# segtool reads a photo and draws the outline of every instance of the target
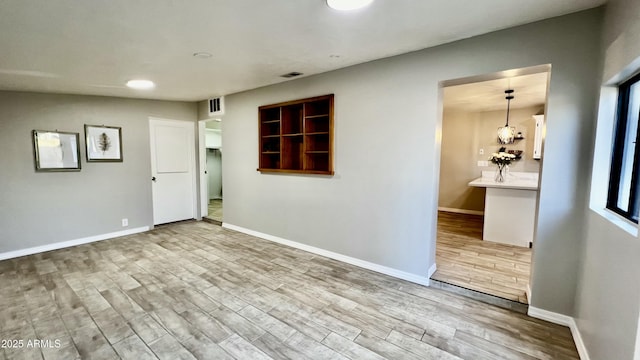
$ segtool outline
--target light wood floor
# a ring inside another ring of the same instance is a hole
[[[437,270],[431,278],[434,279],[522,303],[528,303],[526,296],[526,290],[530,275],[531,249],[515,246],[483,241],[482,237],[483,217],[476,215],[469,215],[444,212],[439,212],[436,257]]]
[[[0,358],[13,359],[156,359],[413,359],[578,359],[570,331],[566,328],[455,295],[403,281],[315,255],[227,230],[209,223],[192,221],[159,227],[149,232],[0,262],[0,339],[24,340],[23,348],[4,348]],[[27,340],[59,340],[59,347],[26,347]]]
[[[223,216],[223,200],[221,199],[211,199],[208,206],[208,213],[207,218],[211,219],[220,223],[222,222]]]

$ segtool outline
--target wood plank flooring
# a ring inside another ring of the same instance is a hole
[[[531,249],[486,241],[482,241],[483,216],[443,212],[439,212],[436,257],[437,270],[432,277],[433,279],[518,302],[527,304],[526,290],[530,275]]]
[[[0,359],[361,359],[578,359],[570,331],[566,328],[445,292],[403,281],[336,261],[224,229],[208,223],[192,221],[159,227],[149,232],[0,262],[0,340],[24,340],[23,346],[1,349]],[[46,345],[26,346],[28,340],[50,340]]]
[[[212,199],[209,201],[208,208],[208,214],[206,218],[213,220],[221,224],[223,219],[223,199]]]

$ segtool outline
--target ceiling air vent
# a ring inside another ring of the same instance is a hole
[[[209,112],[209,116],[214,116],[223,115],[224,113],[224,97],[222,96],[223,97],[218,97],[210,99],[208,101]]]
[[[281,77],[286,78],[291,78],[299,76],[304,74],[298,72],[292,72],[285,74],[281,75]]]

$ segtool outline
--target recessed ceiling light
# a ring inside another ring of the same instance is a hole
[[[150,89],[155,87],[155,85],[152,81],[148,80],[142,80],[136,79],[138,80],[129,80],[126,84],[126,86],[130,88],[143,90],[146,89]]]
[[[197,52],[193,54],[194,57],[204,59],[212,57],[212,54],[207,52]]]
[[[359,9],[367,6],[373,2],[373,0],[326,0],[327,5],[331,8],[342,11],[346,11]]]

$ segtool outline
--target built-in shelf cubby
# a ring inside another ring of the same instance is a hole
[[[265,172],[303,173],[333,175],[333,94],[322,96],[279,103],[259,107],[259,171]]]

